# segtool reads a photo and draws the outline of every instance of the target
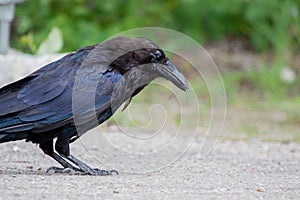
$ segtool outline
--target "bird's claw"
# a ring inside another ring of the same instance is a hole
[[[115,173],[117,175],[119,175],[118,171],[114,170],[103,170],[95,168],[91,174],[92,175],[97,175],[101,176],[112,175]]]

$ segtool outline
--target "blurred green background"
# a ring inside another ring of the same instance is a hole
[[[112,35],[128,29],[146,26],[160,26],[177,30],[187,34],[203,44],[230,36],[243,37],[247,39],[254,51],[261,52],[271,50],[279,54],[287,53],[300,50],[300,42],[299,33],[300,29],[299,14],[300,2],[296,0],[223,0],[216,1],[206,0],[169,0],[165,1],[137,0],[126,1],[120,0],[103,1],[83,0],[42,0],[38,1],[27,1],[17,6],[16,13],[15,28],[13,32],[13,46],[34,53],[38,46],[47,35],[53,27],[58,27],[63,34],[64,45],[62,51],[72,51],[86,45],[97,43]]]
[[[84,46],[98,43],[117,33],[134,28],[148,26],[163,27],[173,29],[184,33],[192,37],[206,47],[215,45],[218,50],[218,44],[236,44],[236,41],[241,41],[243,48],[237,47],[237,52],[246,52],[258,59],[258,66],[245,69],[238,67],[227,70],[222,73],[227,94],[229,109],[241,109],[248,111],[271,112],[276,111],[275,116],[280,115],[276,112],[285,114],[278,121],[273,119],[271,113],[271,120],[263,117],[261,121],[285,128],[292,127],[289,132],[294,132],[295,137],[299,138],[299,133],[296,127],[300,127],[300,33],[300,0],[220,0],[216,1],[208,0],[168,0],[164,1],[138,0],[125,1],[121,0],[102,1],[86,0],[40,0],[38,1],[27,1],[17,5],[15,17],[12,27],[12,47],[24,52],[36,54],[44,40],[54,32],[62,37],[62,45],[57,50],[61,52],[73,51]],[[243,125],[239,131],[251,134],[263,131],[254,123],[249,123],[247,126]],[[201,98],[205,98],[206,93],[205,86],[194,80],[189,79]],[[232,59],[230,50],[225,55],[225,60]],[[185,72],[188,77],[190,72]]]

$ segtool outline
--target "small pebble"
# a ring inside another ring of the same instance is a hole
[[[15,152],[19,152],[20,148],[17,146],[13,146],[13,151]]]
[[[258,187],[256,191],[260,192],[264,192],[266,190],[262,187]]]

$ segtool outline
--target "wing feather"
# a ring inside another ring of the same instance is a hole
[[[90,123],[94,119],[96,114],[100,123],[104,121],[112,115],[111,106],[111,97],[113,92],[114,86],[122,76],[119,72],[113,69],[109,66],[101,65],[101,62],[92,62],[88,71],[89,63],[84,62],[87,56],[92,56],[91,60],[96,60],[96,54],[88,55],[94,47],[88,47],[68,55],[57,61],[49,64],[31,74],[27,77],[4,87],[0,89],[0,133],[25,132],[32,132],[36,133],[50,131],[66,125],[74,124],[74,117],[72,101],[74,94],[73,92],[75,79],[81,87],[79,95],[75,95],[77,102],[84,103],[78,107],[77,114],[81,117],[82,129],[85,131],[96,126],[97,124]],[[90,91],[89,88],[91,82],[95,83],[97,80],[96,91]],[[90,99],[93,94],[95,98],[91,104],[86,104],[86,99]],[[82,73],[77,73],[82,64],[84,67]]]

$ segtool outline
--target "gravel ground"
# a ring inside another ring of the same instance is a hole
[[[1,144],[0,159],[0,199],[110,199],[114,198],[119,199],[142,199],[146,198],[151,199],[244,199],[298,199],[300,195],[300,145],[293,143],[265,143],[258,141],[247,142],[239,141],[222,141],[217,144],[212,152],[205,157],[201,156],[201,142],[192,139],[188,134],[184,137],[178,137],[165,148],[166,151],[153,151],[153,146],[151,142],[133,145],[131,139],[122,137],[122,133],[114,132],[107,134],[100,133],[100,129],[96,128],[72,145],[72,153],[93,166],[107,169],[111,168],[118,169],[120,174],[111,176],[84,176],[64,174],[48,174],[44,171],[50,166],[57,165],[55,161],[42,154],[38,147],[32,144],[23,142],[16,142]],[[177,153],[184,149],[183,147],[190,141],[194,141],[187,152],[180,156],[175,162],[171,162],[168,158],[178,158]],[[169,142],[172,137],[168,134],[163,134],[159,140],[164,139]],[[108,142],[102,136],[104,135],[115,140]],[[140,153],[147,150],[151,155]],[[167,167],[161,168],[165,163]]]

